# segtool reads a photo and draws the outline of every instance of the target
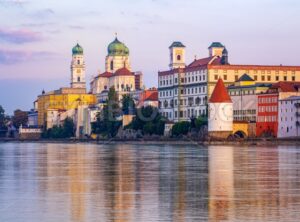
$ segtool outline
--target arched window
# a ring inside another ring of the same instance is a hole
[[[80,60],[77,60],[77,64],[80,65]]]
[[[80,77],[77,77],[77,82],[80,82]]]
[[[114,68],[114,64],[112,60],[110,63],[110,68],[112,72]]]
[[[181,59],[181,55],[177,55],[177,60],[180,61]]]

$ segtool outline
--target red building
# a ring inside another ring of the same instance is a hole
[[[279,82],[272,85],[268,91],[264,94],[258,94],[258,110],[256,128],[256,137],[267,136],[273,136],[277,137],[278,127],[278,100],[286,98],[293,95],[297,96],[300,92],[300,82],[291,82],[285,81],[287,82]]]
[[[258,111],[257,118],[256,131],[256,135],[257,137],[266,136],[273,136],[277,137],[278,125],[278,93],[267,93],[269,94],[264,94],[258,95]]]

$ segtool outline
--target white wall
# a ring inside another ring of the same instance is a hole
[[[208,131],[211,132],[230,131],[234,130],[233,129],[233,104],[231,103],[209,103],[209,116]]]

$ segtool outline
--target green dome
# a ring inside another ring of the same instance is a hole
[[[72,52],[73,55],[82,55],[83,53],[83,49],[77,42],[77,45],[73,47]]]
[[[109,44],[108,49],[108,55],[114,56],[115,55],[124,56],[128,56],[129,54],[129,50],[127,46],[125,44],[121,42],[116,38],[113,42]]]

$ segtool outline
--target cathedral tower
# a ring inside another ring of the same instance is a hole
[[[185,67],[185,46],[180,42],[173,42],[171,46],[169,47],[170,51],[170,66],[169,64],[170,69],[183,68]]]
[[[105,63],[106,72],[113,73],[120,69],[125,68],[131,71],[130,61],[129,56],[129,50],[127,46],[123,43],[119,41],[117,36],[113,42],[109,44],[108,49],[108,54],[106,57],[106,65]]]
[[[83,49],[78,43],[72,50],[71,72],[71,88],[86,88],[85,71],[85,63],[83,53]]]

